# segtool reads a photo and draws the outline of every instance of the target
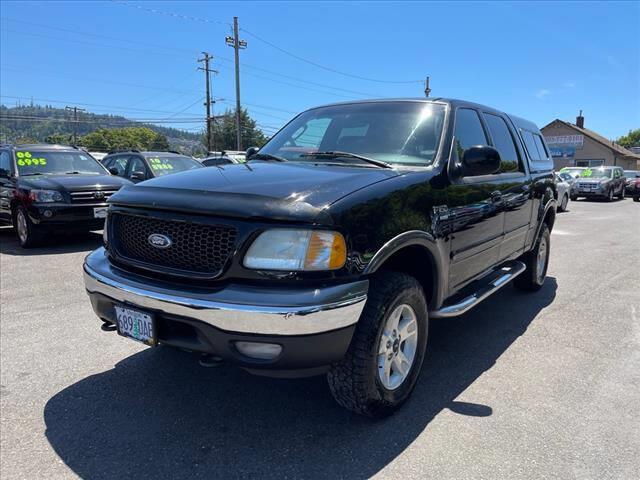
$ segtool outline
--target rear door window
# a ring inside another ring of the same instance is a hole
[[[542,139],[541,135],[525,130],[521,130],[522,137],[529,157],[531,161],[531,170],[536,171],[551,170],[553,167],[553,163],[549,156],[545,145]]]
[[[499,173],[524,172],[524,169],[519,157],[517,149],[512,135],[504,119],[499,116],[485,113],[484,116],[493,141],[493,145],[499,152],[501,159],[501,167]]]

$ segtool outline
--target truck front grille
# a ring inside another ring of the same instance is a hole
[[[130,263],[134,266],[172,274],[212,278],[218,276],[234,252],[237,238],[237,230],[234,226],[197,223],[118,213],[113,213],[109,228],[110,240],[109,248],[121,262]],[[170,240],[170,245],[160,247],[153,245],[149,238],[154,235],[163,236]]]

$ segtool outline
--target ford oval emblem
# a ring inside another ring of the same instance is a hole
[[[172,241],[168,236],[160,234],[155,233],[148,236],[148,243],[152,246],[156,248],[164,249],[168,248],[172,245]]]

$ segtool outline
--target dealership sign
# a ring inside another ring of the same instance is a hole
[[[545,140],[548,145],[552,155],[552,157],[569,158],[574,158],[576,150],[583,149],[584,135],[563,135],[561,136],[545,136]]]

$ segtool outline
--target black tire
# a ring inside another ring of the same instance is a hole
[[[573,201],[577,201],[578,199],[578,197],[574,195],[572,196],[570,196],[570,200]]]
[[[622,200],[625,199],[626,189],[626,188],[627,187],[623,186],[619,195],[618,194],[618,199]]]
[[[393,413],[407,400],[413,390],[420,371],[426,350],[428,330],[428,310],[422,287],[414,277],[398,272],[381,272],[372,278],[367,301],[354,333],[349,349],[342,360],[332,365],[327,377],[330,389],[336,401],[342,406],[356,413],[375,418],[383,418]],[[417,343],[413,362],[404,380],[397,388],[390,390],[384,387],[378,375],[378,349],[383,330],[390,314],[398,306],[404,304],[408,305],[415,311],[418,334]]]
[[[548,266],[550,253],[550,232],[548,226],[544,224],[535,245],[533,249],[519,259],[524,262],[526,266],[526,270],[515,279],[513,283],[516,288],[525,291],[537,291],[541,289],[545,280]],[[538,262],[539,253],[541,249],[541,245],[546,246],[545,258],[543,263],[542,272],[539,271]]]
[[[14,228],[15,228],[20,246],[24,248],[30,248],[40,246],[44,240],[44,233],[31,220],[26,210],[23,206],[19,205],[15,210],[14,215]]]
[[[564,194],[562,199],[559,205],[558,206],[557,211],[561,212],[565,212],[567,209],[568,202],[569,200],[569,196],[566,194]]]
[[[606,201],[608,202],[612,202],[614,198],[614,192],[613,187],[611,187],[608,192],[606,197]]]
[[[640,197],[638,196],[634,196],[633,199],[634,202],[640,202]]]

